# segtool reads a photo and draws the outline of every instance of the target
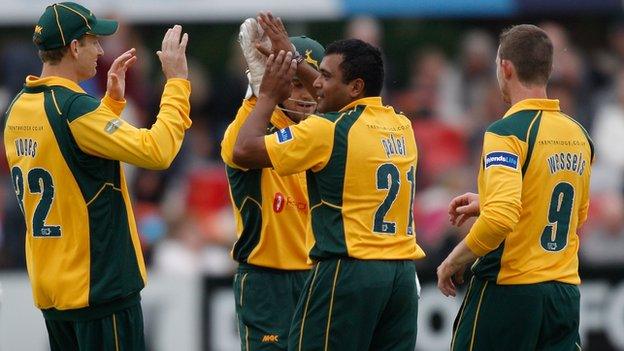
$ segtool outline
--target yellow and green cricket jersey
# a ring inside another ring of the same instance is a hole
[[[588,210],[591,167],[593,156],[593,144],[587,133],[580,124],[560,111],[558,100],[538,99],[528,99],[515,104],[502,119],[492,124],[485,133],[481,166],[478,181],[480,201],[480,215],[467,236],[466,243],[473,252],[481,257],[472,268],[477,276],[493,280],[500,284],[529,284],[550,281],[579,284],[578,265],[579,240],[577,231],[586,219]]]
[[[232,251],[233,258],[239,262],[269,268],[287,270],[302,270],[311,268],[311,263],[308,259],[308,252],[313,243],[313,239],[309,225],[309,210],[306,186],[305,173],[298,173],[286,176],[280,176],[271,168],[247,170],[237,166],[233,161],[233,151],[240,129],[252,111],[256,102],[256,97],[244,100],[234,120],[226,130],[221,145],[221,155],[226,165],[231,198],[236,219],[238,239],[235,244]],[[272,115],[267,134],[294,124],[281,110],[276,109]]]
[[[353,102],[338,112],[321,115],[312,115],[297,125],[287,127],[265,137],[265,144],[274,168],[281,176],[307,171],[307,182],[311,213],[311,223],[316,242],[310,253],[311,259],[320,260],[332,257],[350,257],[358,259],[382,259],[386,260],[415,259],[424,257],[424,253],[416,243],[413,216],[413,205],[417,151],[411,124],[406,117],[383,105],[380,97],[368,97]]]
[[[190,83],[186,80],[172,79],[166,83],[157,120],[150,130],[136,128],[119,118],[125,103],[106,96],[100,101],[88,95],[74,82],[60,77],[41,78],[28,76],[24,87],[8,109],[4,122],[4,144],[14,187],[26,224],[26,261],[36,306],[44,310],[63,311],[93,307],[138,294],[146,282],[146,272],[125,178],[119,160],[142,167],[158,169],[166,168],[178,152],[186,129],[190,127],[189,110]]]

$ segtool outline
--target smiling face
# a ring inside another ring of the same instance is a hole
[[[290,98],[282,102],[285,112],[293,122],[298,122],[304,119],[309,115],[315,112],[316,108],[316,103],[310,93],[305,88],[299,79],[295,77],[292,81],[293,87]]]
[[[314,86],[317,90],[317,101],[318,103],[317,110],[322,113],[338,111],[353,101],[350,93],[351,89],[351,83],[344,83],[343,78],[343,74],[340,65],[343,60],[342,54],[331,54],[324,57],[320,65],[320,76],[314,81]]]
[[[96,75],[97,61],[104,53],[97,36],[87,35],[80,40],[74,40],[71,45],[72,45],[73,55],[75,59],[75,67],[79,80],[80,81],[88,79]]]

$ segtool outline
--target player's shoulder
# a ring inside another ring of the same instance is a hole
[[[52,93],[52,98],[54,103],[58,108],[63,116],[69,120],[70,122],[81,116],[90,112],[96,109],[100,106],[101,101],[92,96],[82,92],[77,92],[71,89],[61,86],[51,86],[50,89]]]
[[[584,136],[588,142],[591,152],[591,159],[593,160],[594,155],[595,151],[594,147],[594,143],[589,133],[586,129],[582,124],[572,117],[562,112],[558,112],[564,117],[565,117],[568,122],[576,128],[578,128],[580,134]]]
[[[331,122],[331,123],[335,123],[339,118],[342,113],[340,112],[331,112],[323,113],[317,112],[307,117],[309,118],[308,119],[318,118],[318,119]]]
[[[496,121],[487,128],[486,132],[495,134],[499,136],[513,136],[523,141],[526,141],[529,129],[534,120],[538,117],[541,111],[539,110],[522,110],[517,112]]]
[[[384,106],[388,114],[392,115],[396,118],[405,122],[407,122],[411,124],[411,119],[405,115],[403,111],[398,110],[394,107],[389,105],[388,106]]]
[[[366,107],[366,105],[357,105],[349,109],[334,112],[320,113],[315,113],[309,117],[317,117],[323,120],[328,121],[332,123],[336,123],[340,122],[343,118],[347,116],[352,117],[356,117],[362,114]]]
[[[589,138],[590,138],[590,136],[586,128],[578,121],[575,118],[560,111],[558,113],[562,116],[563,116],[565,121],[566,121],[572,126],[576,128],[583,134]]]
[[[67,114],[67,118],[70,122],[97,109],[102,102],[94,97],[87,94],[80,94],[75,96],[71,100],[67,101],[65,107]]]

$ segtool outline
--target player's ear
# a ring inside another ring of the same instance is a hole
[[[79,40],[75,39],[71,41],[71,42],[69,45],[69,53],[72,57],[77,58],[78,54],[78,48],[80,45],[80,44]]]
[[[350,89],[349,93],[351,98],[357,98],[365,95],[364,94],[365,83],[362,78],[357,78],[355,79],[349,83]]]
[[[510,60],[501,59],[500,63],[501,65],[501,69],[503,73],[503,75],[506,79],[510,79],[515,72],[515,68],[513,64]]]

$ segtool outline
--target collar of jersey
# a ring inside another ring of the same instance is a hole
[[[296,124],[296,123],[289,118],[283,111],[277,108],[275,108],[271,117],[270,121],[276,128],[281,129],[288,127],[288,126]]]
[[[545,110],[560,111],[559,100],[555,99],[525,99],[513,105],[506,113],[503,118],[504,118],[522,110]]]
[[[51,76],[42,78],[32,75],[26,77],[25,85],[29,87],[33,87],[45,85],[46,86],[62,86],[76,92],[85,93],[85,91],[76,83],[68,79],[56,76]]]
[[[381,97],[377,96],[375,97],[367,97],[356,100],[350,103],[341,109],[339,112],[343,112],[351,109],[358,105],[377,106],[383,106],[382,102]]]

